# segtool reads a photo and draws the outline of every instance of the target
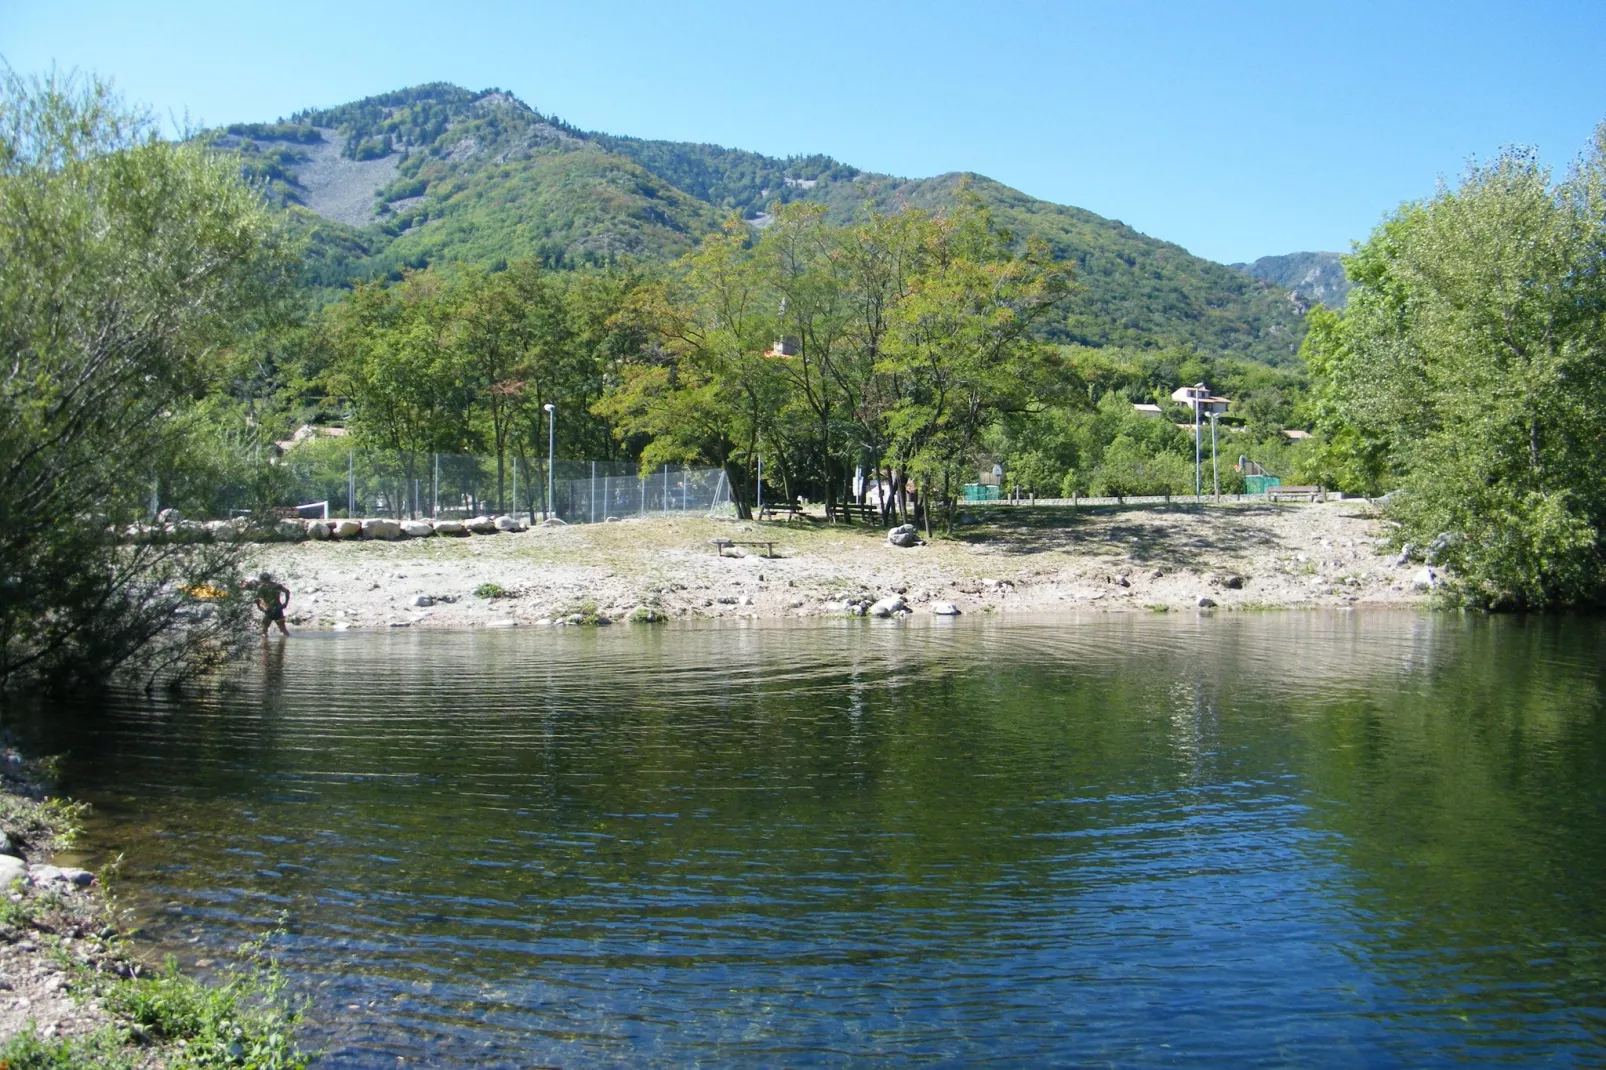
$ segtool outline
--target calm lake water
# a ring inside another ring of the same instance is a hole
[[[984,619],[312,637],[270,643],[229,694],[182,701],[124,697],[98,725],[72,711],[36,728],[35,744],[70,750],[65,789],[94,803],[90,861],[126,854],[118,886],[156,942],[191,962],[286,920],[286,962],[313,1006],[310,1038],[331,1065],[794,1065],[926,1061],[962,1064],[1422,1066],[1470,1061],[1562,1065],[1606,1062],[1606,752],[1601,623],[1340,612]]]

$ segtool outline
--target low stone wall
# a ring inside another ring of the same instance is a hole
[[[390,541],[434,537],[462,537],[527,531],[531,525],[510,515],[473,517],[466,520],[446,520],[377,518],[353,519],[312,519],[282,518],[266,523],[244,517],[227,520],[197,521],[169,516],[155,524],[130,526],[119,533],[123,540],[133,542],[165,541],[172,542],[282,542],[375,539]]]

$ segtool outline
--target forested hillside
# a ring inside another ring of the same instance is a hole
[[[1043,333],[1064,343],[1145,348],[1175,346],[1281,364],[1292,360],[1305,330],[1299,309],[1281,289],[1084,210],[1039,200],[983,176],[953,174],[913,181],[862,172],[823,155],[774,158],[712,145],[648,140],[585,132],[495,89],[477,93],[437,82],[328,109],[304,111],[279,122],[233,125],[209,135],[216,147],[241,154],[246,170],[293,210],[300,230],[311,238],[304,282],[333,298],[354,279],[399,277],[401,270],[456,261],[494,267],[530,256],[557,268],[623,260],[662,262],[682,255],[734,213],[762,230],[775,203],[812,199],[828,206],[832,220],[845,223],[869,203],[883,210],[905,204],[938,209],[951,206],[962,181],[1021,239],[1035,234],[1075,267],[1078,287]]]

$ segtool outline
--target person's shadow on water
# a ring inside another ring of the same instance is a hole
[[[280,636],[270,640],[265,638],[262,647],[263,688],[269,693],[277,693],[283,684],[286,652],[288,645],[286,637]]]

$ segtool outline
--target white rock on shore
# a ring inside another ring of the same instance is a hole
[[[426,520],[409,520],[400,521],[400,528],[404,535],[410,538],[420,538],[433,536],[436,532],[434,524]]]
[[[361,528],[362,533],[365,537],[392,540],[403,538],[403,531],[401,526],[397,521],[384,518],[373,518],[362,521]]]
[[[906,609],[906,603],[901,596],[894,595],[874,602],[869,608],[869,615],[880,618],[887,618]]]

